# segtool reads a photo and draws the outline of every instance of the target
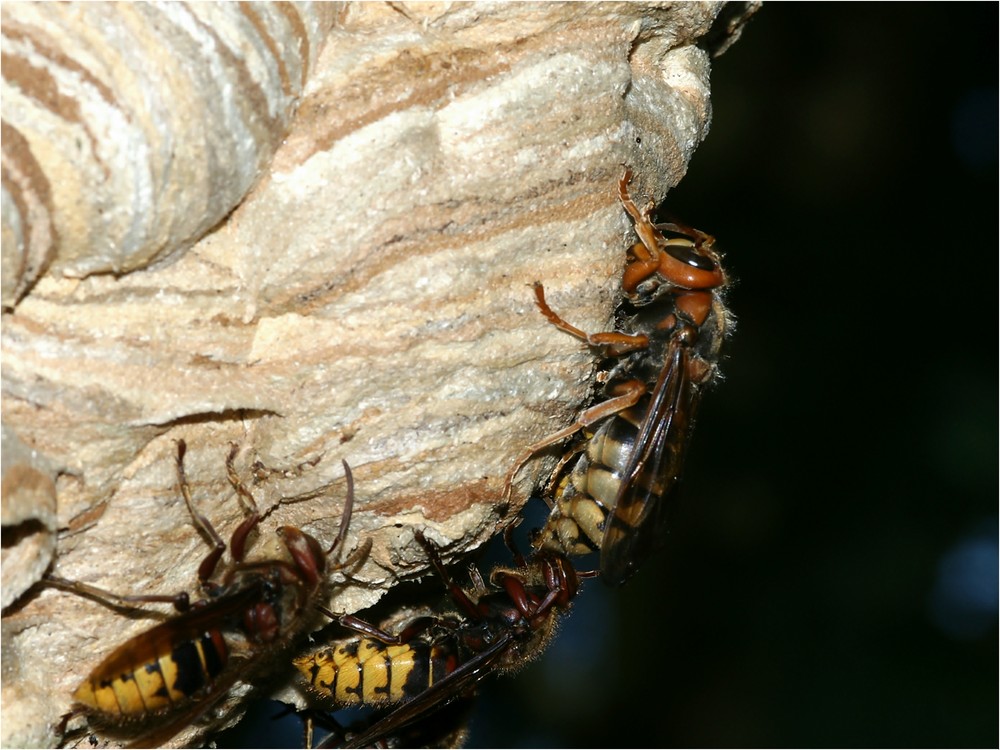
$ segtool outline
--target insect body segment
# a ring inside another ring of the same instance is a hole
[[[414,536],[426,551],[433,567],[448,589],[453,611],[443,616],[427,616],[414,619],[397,635],[389,634],[350,615],[337,618],[341,624],[362,634],[294,660],[314,691],[339,706],[401,704],[346,745],[359,748],[389,737],[399,737],[404,727],[412,727],[458,698],[466,697],[483,677],[494,672],[515,671],[540,653],[554,629],[558,614],[567,609],[579,587],[578,575],[563,554],[541,551],[527,561],[519,559],[513,568],[495,568],[487,585],[477,573],[473,590],[464,590],[449,576],[434,547],[419,532]]]
[[[378,705],[388,703],[398,703],[413,698],[454,671],[458,664],[457,655],[448,641],[436,643],[423,639],[403,643],[387,644],[375,638],[363,637],[340,641],[314,654],[296,659],[296,665],[316,692],[335,701],[339,705]]]
[[[223,671],[228,661],[229,652],[225,637],[215,623],[202,617],[203,611],[193,610],[131,639],[114,651],[74,692],[74,700],[107,720],[137,718],[163,713],[193,700],[210,690]]]
[[[533,455],[568,438],[582,434],[558,466],[552,481],[552,510],[548,522],[535,539],[534,546],[573,555],[600,550],[602,579],[617,586],[629,578],[646,556],[660,544],[673,495],[679,486],[687,446],[702,391],[716,378],[719,350],[732,322],[721,298],[727,282],[711,235],[675,223],[653,224],[648,207],[640,212],[627,192],[632,173],[627,170],[619,184],[620,201],[632,218],[640,241],[631,248],[622,279],[623,300],[616,314],[619,330],[589,335],[565,321],[547,305],[541,284],[536,285],[536,300],[543,315],[558,328],[603,351],[607,357],[601,377],[607,399],[583,411],[575,423],[530,447],[514,466],[504,490],[509,493],[515,475]],[[566,466],[575,459],[575,463],[567,473]]]
[[[49,584],[120,607],[142,601],[172,601],[181,613],[131,638],[109,654],[76,689],[73,696],[79,713],[85,713],[108,728],[165,719],[167,725],[156,728],[162,743],[222,697],[237,678],[246,678],[265,655],[282,650],[307,622],[326,577],[327,559],[343,545],[353,508],[353,479],[345,462],[348,492],[337,537],[328,552],[310,535],[290,525],[278,529],[285,557],[251,561],[245,560],[249,536],[280,502],[261,515],[249,490],[240,481],[233,468],[235,444],[226,461],[229,478],[248,514],[232,535],[229,546],[232,559],[215,575],[226,547],[207,519],[195,509],[184,469],[185,443],[179,440],[176,463],[179,485],[196,526],[212,543],[212,549],[198,568],[199,585],[207,597],[190,605],[186,594],[171,596],[119,596],[88,585],[49,576]],[[369,542],[333,569],[349,566],[368,550]]]

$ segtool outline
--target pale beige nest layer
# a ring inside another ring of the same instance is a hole
[[[264,507],[281,497],[311,498],[275,511],[260,534],[267,538],[276,524],[296,524],[327,542],[335,532],[345,493],[341,458],[354,468],[358,499],[347,548],[373,538],[372,552],[351,586],[331,585],[330,606],[348,612],[371,604],[393,583],[427,568],[412,531],[419,527],[452,558],[484,542],[517,513],[497,506],[505,475],[523,447],[567,423],[591,391],[592,354],[537,314],[530,285],[544,280],[551,305],[581,328],[598,331],[608,325],[631,228],[614,192],[625,163],[636,171],[633,194],[658,199],[679,181],[710,123],[709,53],[699,45],[711,31],[717,51],[736,35],[746,7],[713,29],[722,4],[395,4],[303,8],[301,28],[263,6],[252,6],[277,25],[201,17],[176,33],[232,39],[211,25],[232,23],[253,42],[230,45],[256,61],[219,92],[176,100],[185,113],[161,120],[150,110],[155,156],[169,143],[174,161],[148,163],[152,150],[113,149],[115,124],[89,127],[86,107],[22,114],[11,138],[4,97],[4,274],[3,359],[4,428],[30,449],[4,461],[4,521],[7,525],[8,476],[29,477],[44,506],[48,477],[56,489],[59,534],[54,567],[58,574],[125,593],[193,591],[198,563],[206,552],[177,491],[173,460],[176,439],[186,439],[194,500],[226,539],[241,516],[223,469],[229,442],[241,445],[236,464],[250,482],[255,460],[275,471],[256,470],[255,492]],[[153,621],[127,619],[80,597],[50,590],[29,593],[5,611],[3,623],[3,744],[51,744],[72,690],[105,653]],[[36,44],[13,86],[26,105],[39,96],[31,71],[54,85],[62,103],[87,96],[91,55],[72,61],[38,40],[53,40],[44,6],[4,5],[4,46],[10,28]],[[102,170],[67,178],[54,171],[49,191],[24,192],[45,177],[27,170],[19,183],[5,165],[46,164],[34,142],[55,153],[72,146],[52,140],[51,119],[76,117],[65,132],[93,136]],[[232,54],[192,61],[151,45],[145,64],[169,84],[173,65],[243,71]],[[10,570],[20,593],[37,578],[52,548],[26,533],[37,551]],[[106,81],[116,101],[147,102],[149,81],[121,74]],[[122,34],[140,33],[142,21],[128,5],[104,8]],[[161,178],[153,195],[124,176],[144,171]],[[522,503],[545,458],[525,471],[516,498]],[[52,535],[52,510],[25,517]],[[73,39],[73,11],[59,20],[67,39]],[[179,184],[157,170],[189,170]],[[289,63],[283,35],[300,40]],[[259,171],[257,183],[223,222],[217,223],[243,195]],[[198,147],[187,151],[184,139],[201,130]],[[10,567],[5,526],[4,585]],[[100,191],[99,205],[78,199]],[[177,741],[197,741],[194,729]]]

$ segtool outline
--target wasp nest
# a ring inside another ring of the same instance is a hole
[[[265,508],[281,497],[303,500],[275,510],[262,537],[276,524],[294,524],[327,542],[335,532],[345,494],[341,458],[353,466],[358,498],[347,544],[374,543],[352,586],[331,586],[331,606],[345,612],[370,604],[393,582],[427,569],[412,529],[423,528],[449,559],[480,544],[511,520],[545,459],[526,470],[511,509],[497,504],[506,473],[523,447],[567,423],[591,391],[592,353],[545,321],[534,306],[531,283],[544,280],[549,300],[572,323],[595,332],[608,326],[631,229],[614,192],[624,164],[634,168],[633,194],[660,200],[680,179],[710,123],[710,51],[725,48],[753,6],[724,13],[722,4],[180,4],[163,6],[11,4],[3,6],[3,420],[55,479],[58,527],[57,573],[127,594],[193,590],[197,565],[207,551],[176,489],[174,440],[185,438],[195,502],[226,539],[242,516],[223,469],[230,441],[240,445],[237,464]],[[150,626],[62,592],[46,590],[20,598],[4,617],[4,744],[50,744],[76,682],[117,642]]]

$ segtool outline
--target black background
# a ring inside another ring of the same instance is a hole
[[[716,235],[737,283],[728,300],[739,321],[724,363],[725,381],[705,397],[689,456],[684,494],[673,521],[669,546],[620,591],[590,583],[543,660],[516,676],[493,680],[483,693],[471,743],[496,746],[998,746],[997,536],[998,8],[997,4],[779,4],[766,5],[749,23],[741,39],[713,63],[713,129],[665,205],[671,213]]]
[[[767,4],[750,22],[741,40],[713,63],[714,122],[684,181],[667,197],[668,212],[716,235],[736,284],[728,298],[739,324],[726,350],[725,380],[704,398],[668,545],[620,590],[590,581],[544,656],[521,673],[484,682],[469,742],[474,746],[514,747],[773,746],[998,746],[998,475],[997,282],[998,6],[994,4],[795,4]],[[232,741],[271,743],[256,732]],[[295,747],[298,730],[281,738]]]

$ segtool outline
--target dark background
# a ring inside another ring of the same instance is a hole
[[[739,324],[726,350],[725,379],[703,402],[668,546],[620,590],[590,581],[543,658],[516,676],[487,680],[472,723],[472,747],[823,746],[998,746],[998,295],[998,4],[779,4],[767,5],[751,20],[740,41],[713,63],[713,129],[666,205],[671,213],[716,235],[736,283],[728,299]],[[257,734],[241,741],[271,742]]]
[[[723,366],[725,381],[704,398],[668,547],[618,591],[590,582],[544,659],[522,673],[487,684],[471,740],[479,746],[998,746],[998,377],[998,190],[998,8],[997,4],[779,4],[766,5],[749,23],[741,39],[713,64],[713,128],[666,204],[671,213],[716,235],[737,282],[728,300],[739,321]]]

